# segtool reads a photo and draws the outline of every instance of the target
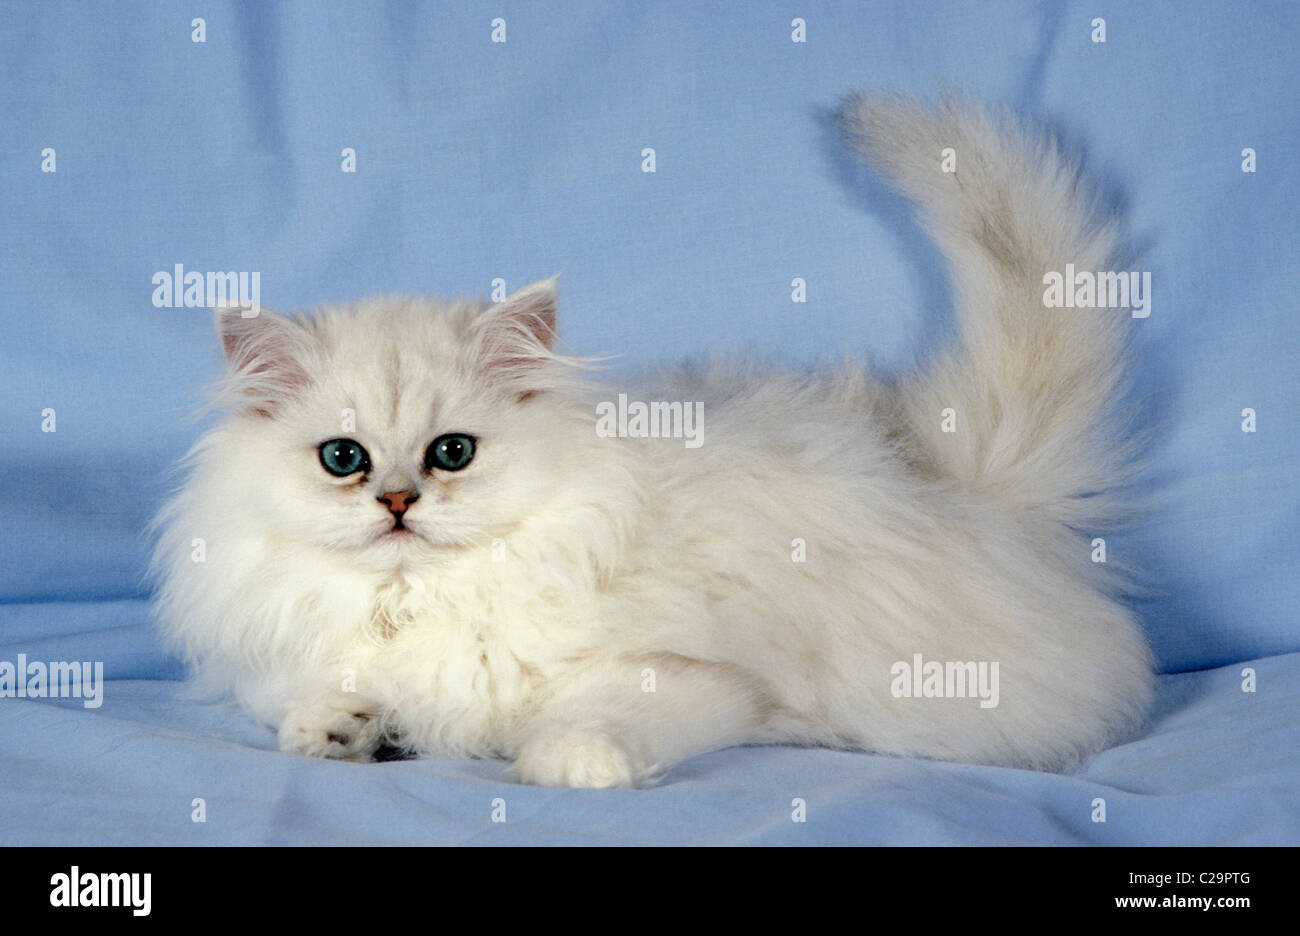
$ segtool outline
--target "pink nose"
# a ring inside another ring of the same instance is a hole
[[[381,494],[377,499],[386,505],[392,514],[396,517],[400,517],[419,497],[417,493],[406,491]]]

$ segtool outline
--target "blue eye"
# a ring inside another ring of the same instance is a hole
[[[425,454],[425,469],[437,468],[448,471],[458,471],[466,467],[475,455],[475,438],[463,433],[453,433],[438,437],[430,445]]]
[[[320,460],[324,468],[332,474],[341,477],[371,468],[368,453],[361,445],[351,439],[334,439],[321,444],[319,451]]]

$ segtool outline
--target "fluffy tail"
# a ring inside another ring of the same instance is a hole
[[[1112,423],[1115,404],[1123,388],[1125,329],[1128,309],[1046,308],[1044,277],[1049,271],[1117,271],[1118,226],[1102,214],[1074,163],[1046,136],[1029,134],[1009,120],[949,99],[934,107],[893,95],[858,95],[847,101],[839,117],[853,145],[916,204],[952,271],[959,341],[900,384],[897,403],[906,433],[920,446],[922,464],[961,486],[1080,529],[1094,529],[1126,512],[1118,495],[1128,478],[1134,449]]]

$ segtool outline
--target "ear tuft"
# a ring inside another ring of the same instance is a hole
[[[481,365],[500,380],[525,379],[529,373],[546,362],[555,359],[553,352],[557,335],[557,276],[526,285],[483,312],[479,324]]]
[[[214,307],[214,320],[229,373],[225,396],[239,409],[251,410],[269,416],[278,404],[301,389],[308,381],[304,363],[308,337],[300,324],[255,306],[244,303]]]
[[[511,321],[511,325],[529,334],[537,342],[548,350],[553,350],[556,338],[558,300],[557,291],[558,273],[546,279],[533,282],[507,297],[498,307],[498,313]]]

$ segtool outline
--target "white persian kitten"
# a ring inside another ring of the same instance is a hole
[[[1138,625],[1088,544],[1093,532],[1122,513],[1133,452],[1109,416],[1123,379],[1124,311],[1044,308],[1045,271],[1116,269],[1117,236],[1056,146],[974,108],[873,95],[851,99],[841,115],[848,136],[921,210],[953,274],[959,333],[923,367],[894,382],[875,379],[856,364],[814,376],[717,363],[660,375],[643,389],[592,387],[589,368],[555,353],[555,283],[534,283],[498,304],[390,298],[325,309],[303,319],[219,309],[216,323],[230,368],[216,400],[224,417],[191,452],[188,482],[158,518],[158,612],[163,631],[207,687],[233,695],[253,716],[276,728],[283,751],[367,760],[385,743],[422,754],[508,757],[525,783],[597,787],[642,785],[687,757],[736,744],[786,742],[1028,768],[1062,769],[1139,726],[1152,696],[1152,661]],[[624,392],[634,400],[703,402],[702,446],[676,438],[610,438],[597,430],[598,404]],[[957,172],[940,171],[944,148],[957,151]],[[205,540],[205,562],[192,561],[193,540]]]

